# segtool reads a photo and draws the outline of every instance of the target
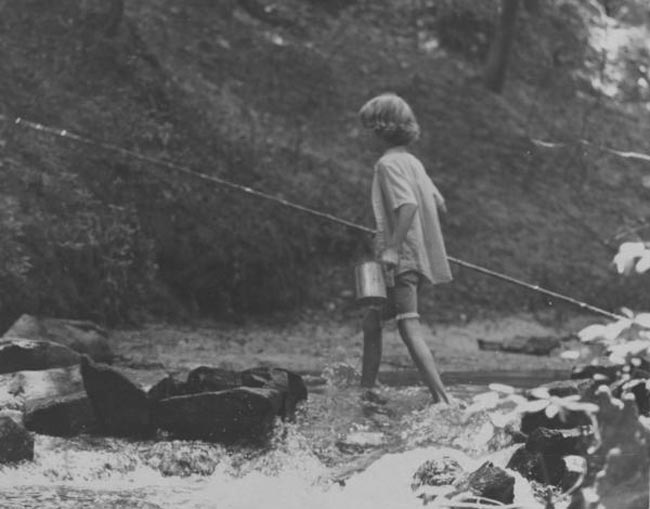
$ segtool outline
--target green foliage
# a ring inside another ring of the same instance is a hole
[[[432,0],[416,2],[329,2],[331,17],[323,13],[324,2],[286,1],[258,17],[235,2],[177,2],[162,0],[129,3],[118,30],[104,31],[108,7],[101,2],[27,0],[5,5],[0,20],[0,110],[9,117],[20,116],[58,126],[227,179],[371,226],[368,191],[374,157],[358,144],[357,108],[374,93],[392,88],[412,102],[423,127],[423,139],[415,149],[446,196],[450,211],[445,227],[450,254],[577,295],[597,297],[600,305],[613,305],[625,295],[642,295],[643,287],[605,292],[613,283],[597,252],[585,251],[585,232],[559,213],[555,201],[573,205],[605,230],[617,228],[619,215],[642,213],[643,196],[631,187],[620,200],[603,177],[638,168],[579,150],[548,153],[534,151],[524,136],[555,137],[584,132],[588,113],[596,135],[609,145],[634,146],[643,142],[641,116],[628,119],[612,108],[593,111],[576,99],[576,72],[589,54],[585,31],[591,24],[574,2],[543,1],[539,13],[523,11],[513,67],[513,91],[502,101],[489,97],[467,78],[480,73],[496,17],[499,2]],[[1,157],[2,188],[0,316],[5,323],[23,311],[85,316],[105,321],[127,320],[145,309],[168,315],[184,309],[205,314],[268,310],[324,301],[351,284],[341,274],[350,274],[353,260],[364,251],[368,238],[339,227],[101,149],[36,135],[16,128],[7,138]],[[470,305],[504,308],[547,305],[543,300],[460,271],[454,285],[435,293],[443,305],[464,310]],[[570,52],[568,64],[559,66],[553,56]]]

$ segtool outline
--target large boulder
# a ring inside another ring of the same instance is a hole
[[[188,374],[186,382],[179,381],[174,376],[170,375],[162,379],[151,388],[148,393],[150,400],[155,401],[176,396],[196,394],[207,392],[218,392],[240,387],[263,388],[274,389],[282,394],[282,402],[278,410],[278,415],[285,419],[294,417],[297,404],[307,398],[307,389],[302,377],[290,371],[281,368],[259,367],[237,372],[221,368],[202,366],[193,370]]]
[[[34,440],[31,434],[22,426],[17,423],[9,416],[0,416],[0,463],[11,463],[26,460],[33,460],[34,454]]]
[[[28,403],[25,408],[24,423],[28,430],[41,434],[66,437],[90,431],[96,427],[96,422],[93,410],[86,392],[82,391],[77,393]]]
[[[63,345],[78,353],[87,355],[97,362],[111,363],[114,357],[108,342],[108,334],[106,330],[91,321],[47,318],[39,318],[25,314],[20,317],[4,335],[2,339],[17,339],[15,338],[49,341]]]
[[[0,408],[22,410],[28,405],[38,401],[43,401],[54,398],[59,398],[71,394],[77,393],[84,390],[81,373],[79,364],[63,368],[56,368],[47,370],[31,371],[23,371],[0,375]]]
[[[173,397],[160,400],[154,404],[154,422],[157,427],[184,439],[201,439],[229,443],[243,438],[248,439],[263,440],[267,438],[283,402],[282,393],[272,389],[250,388],[236,388],[217,392],[207,392]]]
[[[52,368],[68,366],[79,363],[80,358],[79,354],[63,345],[48,341],[39,340],[21,339],[16,338],[4,340],[0,344],[0,374],[28,370],[44,370]]]
[[[100,430],[107,434],[114,436],[132,436],[143,437],[150,436],[154,431],[151,418],[151,403],[145,392],[121,373],[107,365],[97,364],[84,355],[81,362],[81,371],[84,387],[89,397]]]

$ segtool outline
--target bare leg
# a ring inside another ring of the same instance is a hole
[[[436,403],[443,401],[449,404],[449,399],[445,391],[443,384],[436,367],[435,361],[431,352],[424,341],[419,320],[416,318],[406,318],[398,321],[398,327],[402,339],[406,345],[412,358],[416,365],[425,384],[429,389]]]
[[[362,367],[361,386],[366,387],[374,387],[379,370],[382,353],[382,336],[380,310],[374,309],[369,309],[363,321],[363,337],[364,343],[363,350]]]

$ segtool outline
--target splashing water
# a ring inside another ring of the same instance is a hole
[[[350,368],[339,366],[324,373],[325,383],[311,389],[309,401],[302,408],[294,424],[279,423],[271,440],[262,448],[244,444],[226,447],[216,444],[165,439],[148,442],[86,436],[71,438],[36,436],[34,461],[0,468],[0,508],[80,508],[205,509],[209,508],[232,509],[274,508],[291,509],[370,508],[374,509],[422,507],[422,501],[416,497],[410,487],[413,474],[423,462],[445,451],[468,468],[478,468],[480,461],[470,456],[489,454],[494,448],[494,429],[485,414],[476,414],[468,420],[458,406],[432,405],[428,391],[422,387],[382,387],[370,393],[358,388],[358,375]],[[462,400],[484,388],[456,386],[449,392]]]

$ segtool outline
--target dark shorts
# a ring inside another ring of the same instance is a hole
[[[397,321],[409,318],[419,318],[418,307],[418,292],[421,282],[421,277],[416,271],[408,271],[395,277],[394,286],[387,288],[387,305],[374,307],[381,312],[381,319],[388,320],[395,318]]]

